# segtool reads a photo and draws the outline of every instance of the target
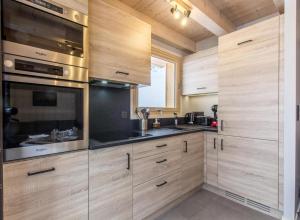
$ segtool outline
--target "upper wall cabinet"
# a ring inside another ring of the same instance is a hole
[[[90,77],[109,80],[113,81],[147,85],[150,84],[151,42],[151,26],[148,24],[114,7],[105,1],[99,0],[91,0],[89,3],[89,30],[90,56],[89,69]]]
[[[192,95],[199,94],[214,93],[218,92],[218,79],[217,64],[218,60],[217,55],[217,47],[201,51],[191,55],[185,57],[183,64],[183,95]]]
[[[66,6],[80,12],[84,14],[88,14],[88,0],[53,0],[53,1],[65,6]]]
[[[279,82],[279,16],[224,36],[219,39],[219,133],[225,135],[272,140],[278,140],[278,118],[279,108],[278,104],[279,100],[278,94]]]

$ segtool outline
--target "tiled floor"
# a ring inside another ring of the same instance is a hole
[[[274,220],[276,219],[241,205],[227,199],[205,190],[201,190],[195,194],[178,205],[156,220]]]

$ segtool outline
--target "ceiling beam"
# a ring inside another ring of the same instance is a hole
[[[233,23],[220,12],[215,5],[208,0],[188,0],[192,7],[192,11],[190,17],[211,32],[217,36],[220,36],[231,32],[235,30],[235,27]]]
[[[280,14],[284,13],[284,0],[273,0],[274,3]]]
[[[172,45],[177,48],[180,49],[191,52],[196,52],[196,42],[175,31],[170,28],[169,28],[155,20],[136,10],[123,3],[118,0],[101,0],[121,10],[126,12],[151,25],[152,29],[152,35],[157,38]]]

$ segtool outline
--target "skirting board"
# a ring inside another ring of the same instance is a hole
[[[243,200],[245,201],[237,199],[239,198],[238,194],[236,199],[233,197],[228,196],[228,192],[219,188],[206,184],[204,184],[202,188],[207,190],[211,192],[221,196],[230,200],[238,203],[245,206],[260,212],[278,219],[281,219],[282,217],[282,212],[278,210],[271,208],[268,207],[268,210],[264,211],[264,205],[262,205],[262,208],[257,208],[254,206],[246,202],[248,198],[240,197],[245,199]],[[232,193],[232,195],[235,195],[235,194]]]

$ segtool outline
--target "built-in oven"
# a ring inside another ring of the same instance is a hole
[[[3,93],[3,137],[4,159],[6,161],[14,160],[44,155],[88,148],[88,71],[84,68],[48,63],[44,61],[38,61],[27,58],[13,56],[4,54],[3,77],[2,87]]]
[[[48,61],[58,63],[83,67],[87,68],[87,54],[88,56],[87,33],[88,17],[84,14],[50,0],[2,0],[3,7],[2,20],[3,25],[2,30],[3,49],[4,53]]]

